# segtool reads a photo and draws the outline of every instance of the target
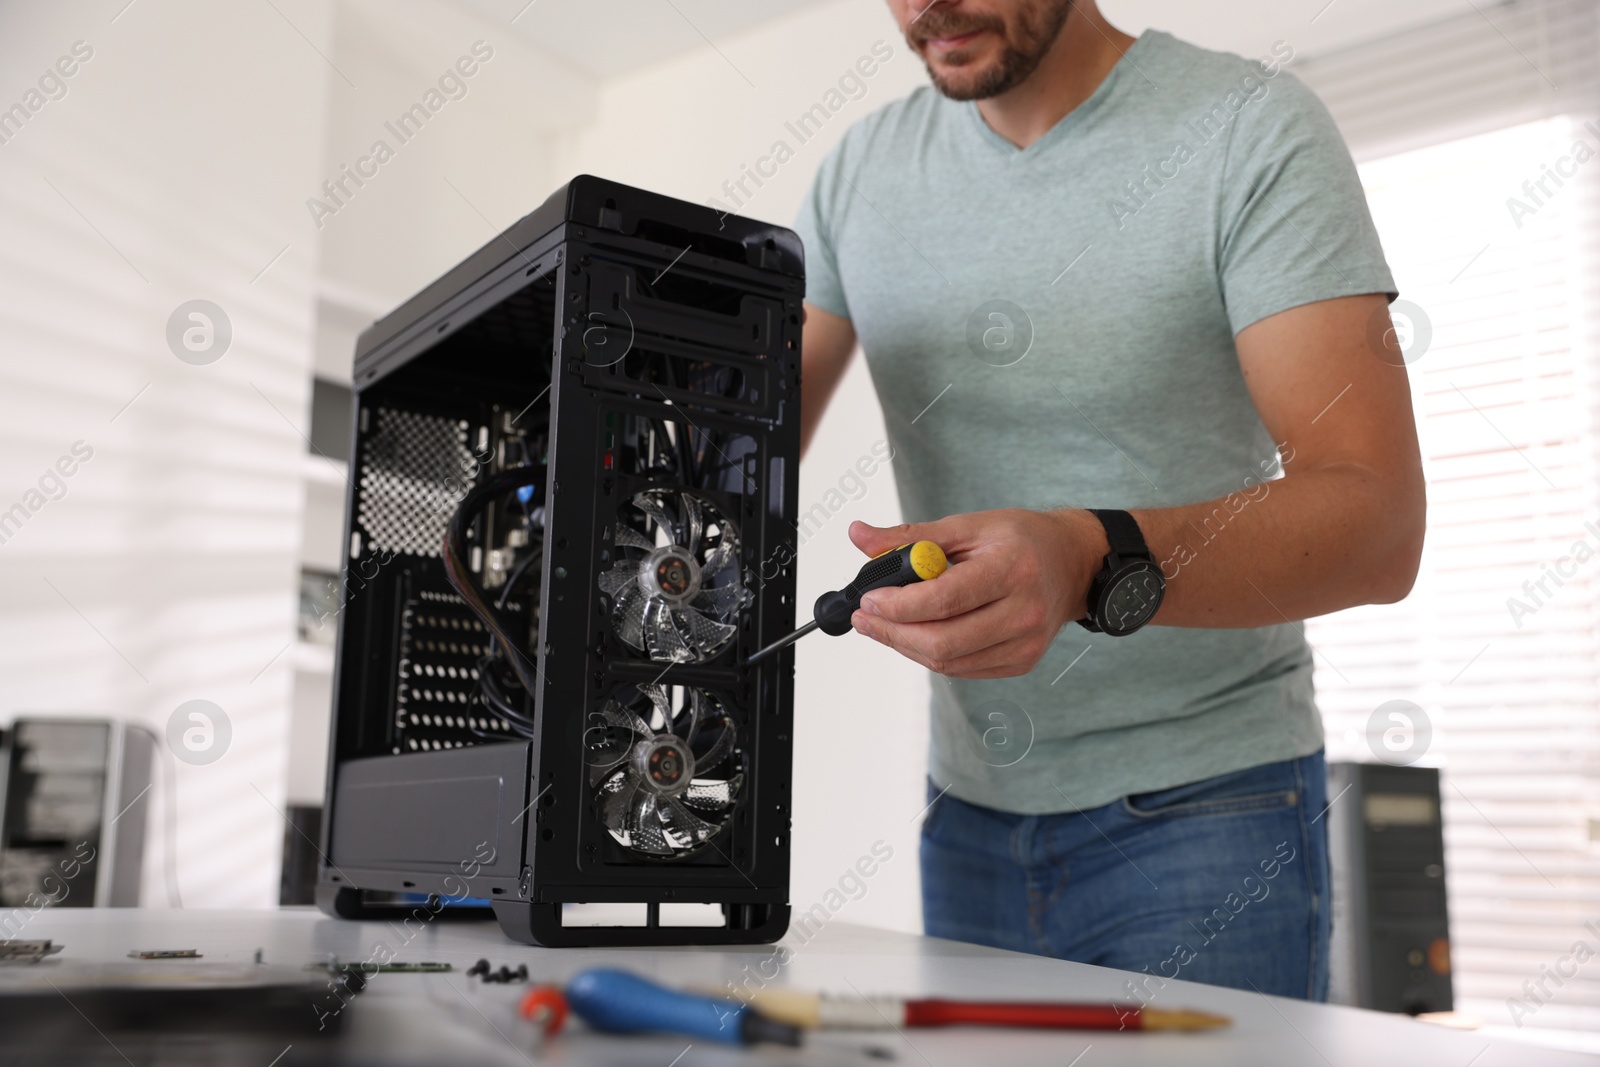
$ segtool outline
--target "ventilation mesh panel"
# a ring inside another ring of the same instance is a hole
[[[423,590],[406,601],[401,621],[401,652],[396,704],[396,742],[393,752],[458,748],[496,738],[515,739],[508,724],[479,702],[474,692],[481,658],[487,653],[489,638],[484,626],[456,593]]]
[[[381,408],[374,410],[376,425],[362,447],[357,519],[371,551],[436,557],[450,516],[472,486],[478,465],[468,446],[468,422]]]

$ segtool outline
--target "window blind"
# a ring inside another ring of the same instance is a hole
[[[1358,163],[1557,115],[1594,111],[1600,79],[1600,27],[1595,0],[1518,0],[1497,4],[1474,0],[1472,12],[1294,64],[1293,71],[1318,92],[1333,113]]]
[[[1596,344],[1597,217],[1600,213],[1600,131],[1596,65],[1600,4],[1563,1],[1490,6],[1447,22],[1305,63],[1296,72],[1323,97],[1349,141],[1405,305],[1398,305],[1429,487],[1429,538],[1416,590],[1400,605],[1356,609],[1310,622],[1307,635],[1319,651],[1316,680],[1332,759],[1374,759],[1368,719],[1386,700],[1412,700],[1430,718],[1434,736],[1420,762],[1441,766],[1457,1007],[1498,1026],[1600,1029],[1600,957],[1578,963],[1572,951],[1580,940],[1600,954],[1600,702],[1600,426],[1600,347]]]

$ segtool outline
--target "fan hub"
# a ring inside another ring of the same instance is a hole
[[[676,605],[688,604],[700,592],[701,570],[699,564],[687,550],[677,544],[656,548],[639,564],[639,582],[647,593]]]
[[[672,735],[663,735],[638,743],[633,754],[634,766],[642,785],[659,794],[670,796],[683,792],[694,778],[695,764],[693,756],[687,743]]]

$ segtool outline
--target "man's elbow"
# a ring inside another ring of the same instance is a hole
[[[1419,487],[1414,502],[1398,507],[1399,519],[1385,525],[1388,536],[1382,539],[1381,556],[1373,568],[1374,583],[1368,602],[1376,604],[1393,604],[1405,599],[1413,589],[1419,572],[1426,531],[1426,502]]]

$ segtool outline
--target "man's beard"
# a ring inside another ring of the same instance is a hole
[[[958,85],[937,73],[932,63],[924,60],[933,84],[948,98],[964,101],[989,98],[1003,93],[1020,84],[1033,73],[1057,38],[1074,5],[1074,0],[1043,0],[1042,4],[1021,4],[1016,20],[1017,41],[1007,36],[1005,21],[995,16],[971,16],[938,7],[929,9],[909,26],[906,33],[908,44],[921,55],[923,45],[933,39],[955,37],[978,30],[992,31],[1002,40],[1000,60],[972,84]]]

